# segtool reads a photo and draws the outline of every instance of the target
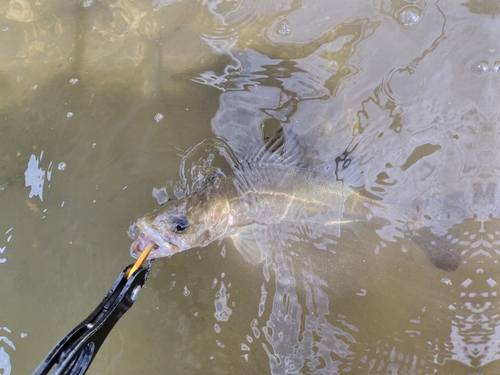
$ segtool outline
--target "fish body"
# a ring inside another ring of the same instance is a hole
[[[152,212],[139,219],[136,224],[140,231],[131,247],[131,255],[138,258],[148,244],[154,243],[148,258],[169,257],[179,252],[197,247],[204,247],[215,241],[231,237],[235,246],[247,261],[256,264],[266,258],[269,242],[269,227],[286,223],[289,228],[306,227],[309,234],[320,236],[324,234],[340,236],[341,227],[356,233],[359,223],[368,222],[366,215],[354,211],[344,212],[345,203],[348,198],[354,208],[362,206],[398,209],[398,205],[390,205],[371,199],[343,181],[337,179],[332,164],[314,168],[301,165],[292,149],[281,159],[274,156],[283,149],[282,134],[271,145],[267,144],[256,152],[236,165],[230,174],[224,176],[210,174],[199,188],[187,197],[169,201]],[[435,235],[430,228],[414,223],[415,230],[411,238],[412,242],[421,248],[434,265],[445,270],[455,270],[460,262],[460,249],[446,237]]]
[[[216,240],[231,237],[236,247],[249,262],[258,263],[264,258],[257,243],[268,225],[285,224],[301,224],[329,226],[329,232],[338,235],[343,218],[344,201],[353,194],[359,195],[359,199],[370,200],[356,193],[354,189],[335,179],[334,173],[328,168],[310,168],[273,161],[251,161],[242,163],[232,174],[224,177],[209,177],[201,187],[189,197],[171,201],[139,219],[136,223],[141,232],[131,247],[131,255],[138,256],[149,242],[154,242],[155,246],[150,254],[150,258],[170,256],[175,253],[195,247],[203,247]]]

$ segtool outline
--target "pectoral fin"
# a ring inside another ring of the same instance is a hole
[[[243,255],[244,259],[253,264],[259,264],[265,259],[265,255],[269,244],[266,226],[254,224],[245,227],[234,235],[231,236],[235,246],[239,252]]]
[[[449,271],[453,271],[457,269],[461,261],[461,255],[458,243],[452,243],[451,239],[448,239],[443,236],[439,236],[435,234],[427,227],[423,227],[416,230],[411,239],[418,247],[422,249],[431,262],[437,267],[443,270]]]

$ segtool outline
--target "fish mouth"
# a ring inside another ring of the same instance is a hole
[[[133,258],[139,258],[142,253],[147,246],[152,243],[153,245],[147,259],[151,259],[171,256],[179,251],[179,246],[176,245],[169,242],[165,242],[163,239],[159,238],[155,235],[150,233],[143,227],[140,224],[139,227],[141,230],[134,241],[131,245],[130,249],[130,253]]]

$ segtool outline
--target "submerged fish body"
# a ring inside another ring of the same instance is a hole
[[[284,223],[293,228],[307,226],[308,234],[340,236],[341,227],[356,233],[359,222],[368,222],[366,215],[343,211],[347,198],[354,207],[366,206],[398,209],[398,205],[388,205],[362,194],[346,183],[337,179],[332,164],[314,168],[301,165],[293,148],[291,152],[286,152],[281,160],[273,156],[284,150],[283,133],[278,133],[270,142],[234,167],[232,173],[226,176],[210,174],[201,186],[188,197],[169,201],[152,212],[139,219],[136,224],[140,232],[131,246],[131,255],[138,258],[148,244],[154,243],[148,258],[169,257],[176,253],[196,247],[204,247],[215,241],[231,237],[235,246],[247,261],[256,264],[266,258],[269,245],[269,228]],[[436,267],[449,271],[457,268],[460,262],[460,249],[446,237],[436,235],[427,227],[413,223],[415,230],[410,240],[421,249]]]
[[[136,223],[141,232],[130,249],[133,255],[138,256],[149,242],[155,243],[149,257],[164,257],[195,247],[203,247],[216,240],[231,237],[236,247],[249,262],[256,263],[260,262],[264,256],[259,248],[259,241],[267,226],[286,223],[306,223],[316,225],[328,226],[330,233],[339,234],[343,215],[343,209],[346,198],[356,193],[353,189],[336,180],[333,174],[322,168],[313,169],[279,163],[250,162],[242,164],[231,176],[216,178],[208,178],[202,187],[188,198],[170,201],[156,210],[139,219]]]

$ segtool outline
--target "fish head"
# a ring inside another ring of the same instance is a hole
[[[231,212],[228,200],[221,197],[216,194],[208,194],[204,192],[198,192],[192,197],[169,201],[152,212],[139,219],[136,224],[140,232],[131,246],[131,256],[138,258],[147,245],[153,242],[154,244],[148,258],[169,257],[176,253],[196,247],[203,247],[221,237],[227,231],[231,218]]]

